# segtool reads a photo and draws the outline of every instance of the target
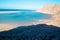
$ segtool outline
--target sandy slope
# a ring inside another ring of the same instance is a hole
[[[35,10],[38,12],[42,12],[48,14],[55,14],[59,12],[60,12],[60,5],[56,4],[55,5],[47,4],[48,5],[44,5],[42,8]]]
[[[12,25],[14,24],[0,24],[0,31],[4,31],[5,30],[6,31],[14,28],[18,26],[16,24]]]
[[[49,20],[44,21],[43,23],[50,24],[58,26],[60,26],[60,5],[54,4],[56,5],[52,5],[48,4],[49,5],[46,5],[42,8],[37,10],[37,12],[42,12],[47,14],[51,14],[52,16],[53,17]]]

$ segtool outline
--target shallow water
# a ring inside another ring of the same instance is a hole
[[[40,20],[49,19],[51,18],[51,15],[47,14],[40,13],[33,11],[22,11],[18,12],[15,13],[15,12],[10,13],[12,12],[4,13],[0,13],[0,23],[9,22],[31,22]]]

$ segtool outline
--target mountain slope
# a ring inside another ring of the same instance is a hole
[[[3,38],[9,38],[13,40],[18,40],[18,39],[22,40],[26,40],[24,39],[29,40],[36,40],[34,39],[41,40],[59,40],[60,38],[60,28],[52,25],[40,24],[36,25],[26,26],[23,26],[13,29],[6,31],[0,32],[0,38],[5,37]],[[8,39],[8,40],[9,40],[10,39]]]
[[[52,5],[50,4],[46,4],[48,5],[44,5],[41,9],[37,9],[38,13],[39,12],[50,14],[56,14],[60,12],[60,5],[56,4]]]
[[[43,13],[52,15],[52,18],[51,19],[44,22],[46,24],[55,25],[56,26],[60,26],[60,5],[57,4],[53,5],[50,4],[46,5],[42,8],[37,10],[37,12],[42,12]]]

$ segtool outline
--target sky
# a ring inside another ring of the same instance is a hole
[[[35,10],[42,7],[43,5],[48,4],[60,4],[60,0],[0,0],[0,9],[30,9]]]

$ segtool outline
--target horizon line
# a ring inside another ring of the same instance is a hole
[[[0,9],[0,11],[34,11],[36,10],[32,10],[24,9]]]

